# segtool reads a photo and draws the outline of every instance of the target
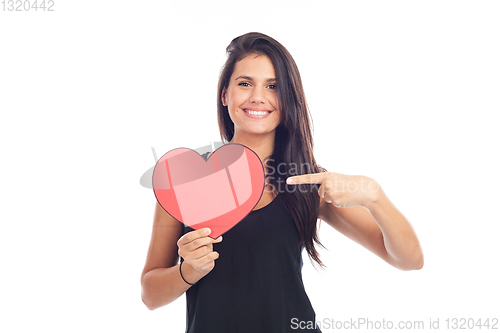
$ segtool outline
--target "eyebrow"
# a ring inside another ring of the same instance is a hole
[[[235,80],[242,79],[248,80],[252,81],[253,79],[253,78],[249,76],[242,75],[235,78]],[[268,82],[276,81],[276,79],[274,78],[269,78],[265,81]]]

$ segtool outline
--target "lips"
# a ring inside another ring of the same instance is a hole
[[[249,117],[249,118],[258,119],[264,119],[272,113],[272,111],[260,109],[242,109],[245,115]]]

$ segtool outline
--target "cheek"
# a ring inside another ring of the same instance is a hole
[[[271,101],[272,101],[271,103],[274,108],[279,112],[280,111],[278,105],[278,99],[276,95]]]
[[[230,115],[231,116],[236,115],[238,113],[238,109],[237,105],[236,105],[233,103],[229,103],[228,106],[228,111]]]
[[[276,125],[279,125],[281,122],[281,115],[279,111],[276,113]]]
[[[247,98],[248,97],[241,93],[234,93],[229,96],[227,101],[228,103],[228,110],[230,114],[237,115],[241,112],[240,107],[242,105],[246,102]]]
[[[276,111],[275,110],[276,114],[276,115],[278,119],[279,122],[281,118],[281,111],[278,107],[278,103],[277,98],[273,101],[272,105]]]
[[[234,125],[235,122],[236,123],[240,115],[237,107],[233,104],[228,104],[228,113],[230,118]]]
[[[234,123],[234,111],[232,111],[232,108],[228,107],[228,113],[230,118],[233,123]]]

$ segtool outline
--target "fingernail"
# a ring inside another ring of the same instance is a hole
[[[209,235],[211,233],[211,229],[210,228],[206,228],[208,229],[205,229],[205,234]]]
[[[287,184],[292,184],[293,183],[293,179],[291,178],[287,178],[287,182],[286,180]]]
[[[218,237],[217,240],[220,241],[222,240],[222,235]]]

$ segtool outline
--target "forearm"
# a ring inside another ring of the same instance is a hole
[[[395,266],[403,270],[411,270],[423,268],[423,253],[417,237],[410,223],[403,215],[390,201],[382,189],[379,186],[379,191],[370,203],[365,206],[370,212],[379,226],[383,236],[384,244],[388,254],[394,262]]]
[[[144,274],[143,278],[141,282],[142,286],[142,299],[145,305],[151,310],[157,309],[174,301],[188,290],[191,286],[182,280],[179,270],[179,264],[175,265],[175,266],[167,268],[156,268]],[[201,273],[193,269],[191,265],[183,262],[182,271],[185,280],[191,283],[195,283],[202,277]]]

